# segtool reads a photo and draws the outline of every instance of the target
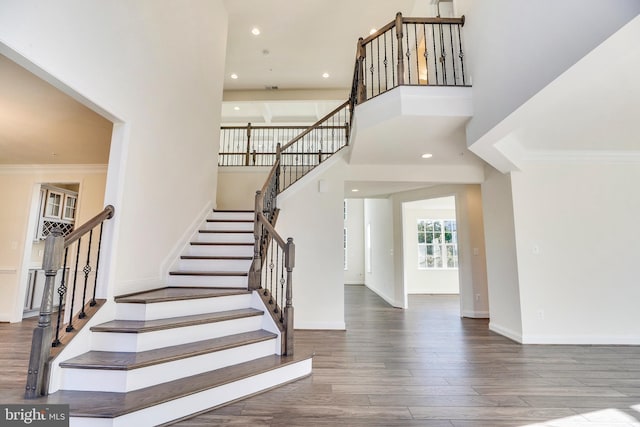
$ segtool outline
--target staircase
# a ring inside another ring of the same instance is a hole
[[[307,376],[311,374],[311,356],[282,356],[278,354],[280,347],[280,333],[258,294],[248,290],[248,273],[253,256],[253,211],[215,211],[205,222],[169,276],[168,287],[116,297],[116,320],[91,327],[91,351],[60,363],[62,373],[61,390],[47,396],[47,403],[68,403],[70,407],[71,425],[92,426],[142,426],[167,424]]]

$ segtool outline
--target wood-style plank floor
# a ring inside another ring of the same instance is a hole
[[[490,331],[487,320],[460,319],[458,297],[418,295],[409,296],[409,310],[394,309],[363,286],[345,286],[345,311],[347,331],[296,331],[296,352],[315,351],[313,376],[291,384],[176,424],[181,427],[228,426],[358,426],[493,427],[519,426],[615,427],[640,426],[640,346],[522,346]]]
[[[224,425],[243,426],[359,426],[536,427],[615,427],[640,426],[640,346],[522,346],[489,331],[487,320],[460,319],[457,296],[409,296],[409,310],[394,309],[363,286],[345,286],[345,311],[347,331],[296,331],[296,352],[315,352],[313,376],[297,382],[175,424],[182,427],[198,427]],[[22,398],[31,331],[36,322],[30,321],[19,325],[0,324],[0,403],[19,403]]]

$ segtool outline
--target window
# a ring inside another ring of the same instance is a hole
[[[77,197],[66,194],[65,197],[64,207],[63,214],[63,219],[68,220],[74,220],[75,218],[76,205],[77,201]]]
[[[454,269],[458,268],[457,240],[457,229],[455,220],[441,220],[421,219],[417,221],[418,245],[418,269]]]
[[[48,190],[47,193],[47,199],[45,210],[45,216],[51,218],[61,218],[61,210],[64,194],[56,191]]]

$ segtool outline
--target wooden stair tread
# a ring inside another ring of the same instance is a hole
[[[212,339],[157,349],[140,352],[124,352],[90,351],[61,363],[60,367],[81,369],[126,370],[130,370],[145,367],[224,350],[277,338],[276,334],[263,330],[256,330]]]
[[[195,255],[182,255],[180,259],[185,259],[208,260],[251,260],[254,258],[251,256],[215,256]]]
[[[237,223],[252,223],[255,221],[252,219],[206,219],[206,222],[213,223],[230,223],[228,222]]]
[[[173,275],[200,276],[223,276],[227,277],[240,276],[248,276],[248,272],[232,271],[194,271],[179,270],[175,271],[172,271],[168,274]]]
[[[252,234],[255,232],[252,230],[214,230],[202,229],[198,231],[200,233],[218,234],[216,233],[224,234]]]
[[[96,332],[140,333],[156,331],[188,326],[218,322],[247,317],[258,316],[262,315],[263,311],[250,308],[194,315],[143,321],[137,320],[115,320],[91,327],[91,331]]]
[[[75,391],[58,391],[46,397],[46,404],[70,404],[70,416],[79,417],[113,418],[173,400],[259,374],[310,358],[312,356],[283,356],[273,355],[228,367],[133,391],[126,393]]]
[[[213,212],[228,213],[247,213],[251,212],[252,213],[256,211],[252,210],[243,210],[225,209],[213,209]]]
[[[248,294],[252,292],[244,289],[232,288],[209,288],[187,287],[166,287],[147,291],[115,297],[115,302],[120,303],[133,303],[142,304],[172,301],[207,298],[226,296]]]
[[[190,242],[191,245],[206,245],[217,246],[215,245],[224,246],[254,246],[254,243],[242,242]]]

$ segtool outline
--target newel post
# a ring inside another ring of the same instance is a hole
[[[43,269],[46,277],[39,317],[38,326],[34,329],[28,371],[25,398],[36,398],[47,393],[48,379],[44,377],[44,369],[49,359],[52,340],[52,333],[51,316],[53,305],[55,277],[61,265],[64,248],[64,239],[60,229],[56,227],[46,239],[43,263]]]
[[[402,15],[399,11],[396,15],[395,26],[398,46],[397,53],[397,65],[398,85],[404,85],[404,63],[403,36],[403,22]]]
[[[248,123],[247,128],[247,140],[246,145],[245,162],[245,166],[249,166],[250,162],[250,156],[251,152],[250,148],[251,144],[250,145],[251,139],[251,123]]]
[[[255,196],[254,228],[254,254],[252,263],[250,268],[248,280],[249,290],[255,290],[260,289],[261,285],[261,243],[262,237],[261,229],[262,227],[259,220],[258,215],[262,214],[262,202],[263,204],[262,192],[258,190]]]
[[[295,245],[293,242],[293,238],[288,238],[285,248],[285,267],[287,271],[286,294],[286,304],[284,312],[286,333],[286,355],[290,356],[294,354],[294,309],[292,305],[292,272],[295,265]]]
[[[366,101],[366,88],[364,78],[365,73],[364,70],[364,60],[366,56],[366,50],[363,44],[363,38],[361,37],[358,41],[357,53],[358,67],[357,75],[358,83],[357,81],[356,103],[360,104]]]

